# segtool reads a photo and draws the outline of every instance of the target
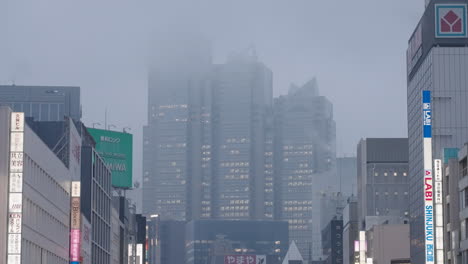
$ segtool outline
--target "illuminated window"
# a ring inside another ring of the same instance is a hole
[[[407,173],[405,172],[404,171],[403,176],[407,176]]]
[[[384,176],[388,176],[388,173],[386,172],[385,171]]]
[[[379,175],[377,171],[376,173],[375,171],[374,176],[378,176]]]
[[[395,171],[393,175],[395,176],[398,176],[398,173],[396,172]]]

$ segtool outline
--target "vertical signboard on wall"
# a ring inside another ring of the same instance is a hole
[[[434,192],[435,211],[436,241],[436,260],[437,264],[444,264],[444,229],[443,227],[444,223],[443,200],[443,188],[442,165],[442,160],[436,159],[434,162],[434,187],[435,185]]]
[[[80,195],[81,187],[80,182],[76,181],[72,181],[71,202],[71,211],[70,224],[71,228],[70,233],[70,264],[78,264],[80,260],[81,250],[81,234],[80,230],[81,226],[81,220],[80,199]]]
[[[8,215],[7,256],[7,264],[21,264],[21,260],[22,224],[22,218],[23,198],[22,194],[23,184],[24,148],[24,113],[14,112],[11,115],[10,138],[9,178],[8,195]]]
[[[434,200],[432,166],[432,116],[431,95],[430,91],[424,90],[426,91],[422,91],[423,117],[423,152],[424,168],[423,172],[424,186],[424,226],[425,250],[425,264],[431,264],[435,263],[435,246],[434,239],[435,241],[434,230]]]

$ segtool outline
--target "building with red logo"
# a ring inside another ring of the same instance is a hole
[[[468,122],[466,118],[468,98],[468,80],[466,76],[468,69],[467,0],[461,0],[445,1],[441,0],[426,1],[426,10],[410,38],[407,53],[407,84],[409,155],[409,189],[411,256],[411,264],[433,263],[433,253],[432,249],[428,252],[425,246],[424,215],[424,203],[432,191],[428,189],[432,183],[425,181],[423,158],[423,119],[422,90],[431,91],[432,123],[432,159],[442,159],[444,148],[456,148],[464,144],[468,138]],[[447,259],[448,263],[468,263],[453,259]],[[451,239],[450,236],[445,235],[445,239]],[[444,230],[444,234],[448,234],[449,230]]]

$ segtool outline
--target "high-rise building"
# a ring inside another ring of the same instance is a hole
[[[148,125],[144,127],[143,184],[143,211],[144,215],[159,214],[162,219],[185,220],[211,216],[211,138],[209,131],[211,120],[210,106],[211,102],[208,79],[211,66],[211,56],[209,46],[206,41],[196,36],[186,36],[186,38],[173,37],[158,43],[158,51],[153,58],[154,62],[150,67],[148,89]]]
[[[376,217],[380,219],[389,217],[392,218],[408,218],[408,199],[409,195],[408,190],[408,138],[367,138],[360,141],[357,148],[358,200],[358,211],[361,231],[362,230],[371,228],[375,221],[379,222]]]
[[[289,221],[290,238],[295,241],[307,264],[311,255],[314,260],[322,257],[320,217],[320,203],[321,191],[328,191],[339,186],[334,169],[336,155],[335,150],[336,135],[332,103],[325,97],[319,95],[317,83],[315,79],[301,87],[293,86],[287,95],[279,97],[275,102],[274,111],[275,153],[276,209],[275,213],[278,219]]]
[[[81,120],[80,87],[45,86],[28,86],[6,85],[0,85],[0,105],[8,105],[15,111],[20,112],[24,112],[26,117],[33,117],[35,121],[62,121],[66,115],[67,116],[75,120]]]
[[[441,0],[433,0],[428,3],[425,11],[410,39],[407,54],[407,87],[409,154],[409,188],[411,252],[411,263],[422,264],[425,260],[424,184],[423,147],[423,117],[422,90],[429,90],[432,95],[432,158],[441,158],[443,148],[457,148],[463,145],[468,138],[468,122],[463,113],[467,113],[468,91],[468,82],[466,75],[468,65],[467,6],[468,0],[454,0],[449,2]]]
[[[266,116],[271,113],[272,101],[272,73],[266,66],[259,62],[253,54],[247,52],[231,57],[227,63],[215,66],[212,79],[213,99],[213,125],[213,150],[213,190],[212,209],[214,218],[231,219],[256,219],[273,218],[273,165],[272,138],[267,138],[267,131]],[[266,145],[269,139],[270,150],[267,151]],[[266,160],[266,156],[271,158]]]

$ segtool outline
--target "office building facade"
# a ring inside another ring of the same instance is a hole
[[[0,236],[4,242],[0,244],[0,263],[5,263],[7,258],[14,263],[35,263],[39,262],[55,264],[64,264],[69,262],[70,246],[70,220],[72,172],[25,122],[23,113],[12,113],[10,107],[0,107],[0,192],[3,201],[10,201],[0,206]]]
[[[211,56],[208,43],[195,36],[188,42],[173,39],[159,43],[159,50],[154,59],[155,63],[150,67],[148,87],[148,125],[144,127],[143,136],[143,211],[145,215],[159,214],[162,219],[184,220],[211,216],[211,156],[212,148],[210,132],[211,114],[210,109],[211,99],[209,89],[208,79],[211,67]]]
[[[80,87],[45,86],[28,86],[6,85],[0,85],[0,105],[8,105],[15,111],[20,112],[24,112],[26,117],[33,117],[35,121],[62,121],[66,115],[67,116],[75,120],[81,120]]]
[[[425,261],[424,218],[423,162],[422,111],[422,90],[429,90],[432,94],[432,158],[442,158],[443,148],[456,148],[464,144],[468,136],[467,121],[463,114],[467,112],[466,105],[468,99],[466,74],[468,62],[468,40],[466,32],[466,0],[455,0],[448,2],[440,0],[433,0],[428,2],[424,13],[410,39],[407,54],[407,76],[408,125],[409,149],[410,213],[411,259],[412,263],[421,264]]]
[[[111,264],[111,230],[112,218],[111,214],[112,200],[111,172],[90,141],[91,136],[85,131],[83,137],[89,140],[84,140],[81,155],[82,165],[81,169],[82,173],[81,182],[81,205],[83,214],[91,224],[92,230],[92,245],[91,249],[92,263],[96,263]]]
[[[357,148],[358,200],[358,210],[360,226],[360,230],[369,229],[372,225],[371,218],[401,218],[403,219],[408,217],[408,200],[409,196],[408,173],[408,138],[367,138],[360,141]]]
[[[275,156],[276,214],[279,219],[289,222],[290,236],[296,243],[306,264],[309,260],[309,255],[318,260],[322,255],[320,217],[320,207],[321,191],[330,190],[329,186],[338,187],[334,171],[335,157],[335,145],[336,137],[332,106],[328,99],[319,95],[317,83],[315,79],[300,87],[292,86],[288,94],[277,99],[274,106]]]
[[[266,151],[267,138],[266,133],[266,115],[271,113],[272,101],[272,72],[261,63],[257,61],[256,57],[248,53],[244,53],[231,57],[226,64],[214,66],[212,84],[213,94],[213,176],[213,217],[221,219],[258,219],[273,218],[273,196],[272,151]],[[266,161],[266,155],[272,158]],[[270,137],[270,148],[272,142]]]

